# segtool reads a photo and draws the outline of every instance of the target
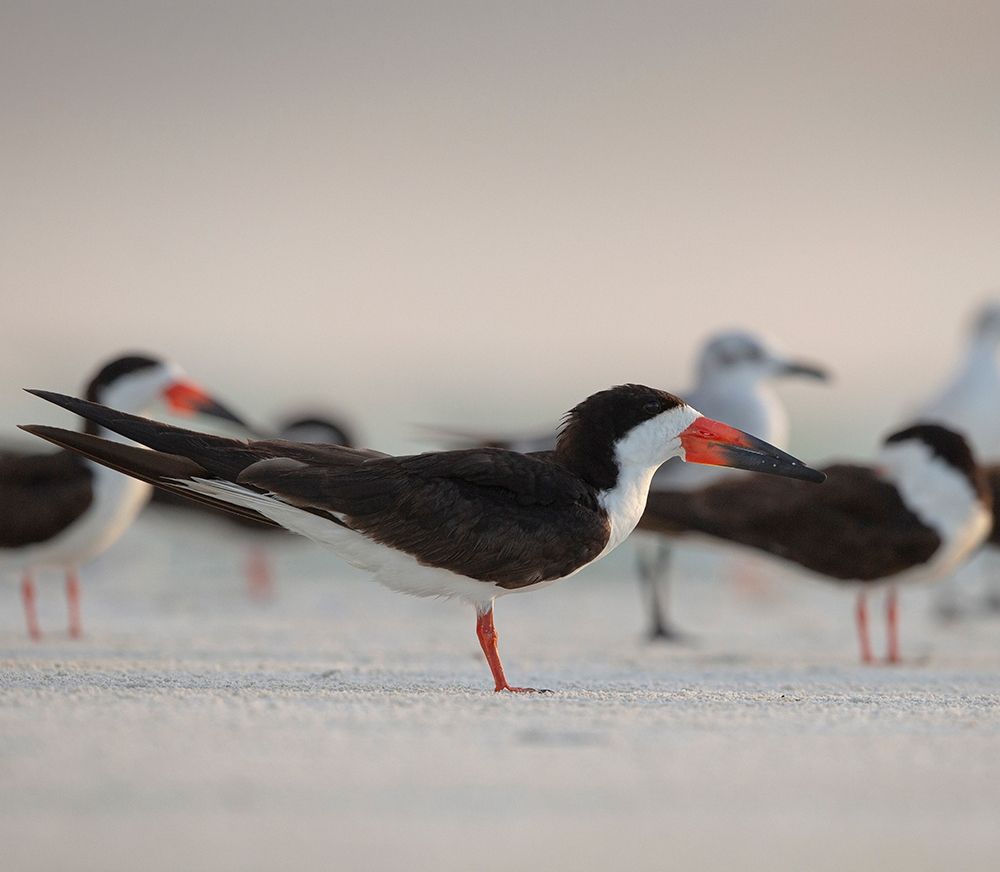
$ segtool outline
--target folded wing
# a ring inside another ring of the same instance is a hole
[[[401,457],[372,458],[349,469],[306,463],[264,462],[248,468],[238,479],[289,503],[335,514],[344,524],[374,540],[415,556],[421,562],[511,589],[566,575],[597,557],[609,537],[606,519],[596,509],[593,494],[580,480],[553,462],[499,449],[472,449]],[[574,530],[577,535],[566,537],[555,534],[560,528]]]
[[[885,578],[926,562],[942,544],[939,537],[904,506],[895,488],[878,478],[869,467],[837,465],[826,468],[827,479],[821,488],[790,479],[757,477],[721,482],[696,492],[652,492],[638,528],[674,534],[696,532],[771,553],[829,577],[861,581]]]

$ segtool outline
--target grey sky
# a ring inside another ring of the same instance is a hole
[[[765,330],[791,351],[828,363],[840,377],[832,389],[789,387],[797,443],[829,455],[839,443],[861,451],[916,398],[937,384],[952,361],[970,308],[1000,287],[1000,4],[992,3],[268,3],[18,3],[0,2],[0,240],[2,398],[5,421],[54,420],[16,389],[25,384],[73,391],[94,362],[122,348],[150,348],[173,355],[203,380],[262,418],[303,400],[325,401],[352,414],[371,441],[393,446],[420,420],[520,427],[551,420],[590,391],[627,379],[681,391],[690,379],[690,355],[706,332],[735,324]]]

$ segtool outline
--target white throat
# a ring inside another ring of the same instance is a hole
[[[87,459],[94,472],[94,503],[92,540],[87,557],[97,554],[117,539],[133,521],[152,495],[152,486]],[[175,363],[163,362],[158,365],[124,376],[106,388],[98,400],[103,404],[138,416],[147,416],[156,406],[165,388],[183,376],[183,372]],[[103,427],[97,427],[97,435],[104,439],[119,443],[135,445],[132,441]]]
[[[132,414],[145,415],[161,400],[163,391],[172,384],[184,377],[184,371],[176,364],[169,361],[163,361],[155,365],[124,375],[102,389],[96,401],[103,405]]]
[[[917,439],[887,445],[882,449],[879,465],[884,477],[896,487],[905,505],[925,524],[940,536],[943,544],[934,559],[935,566],[946,565],[950,567],[958,564],[986,538],[992,526],[992,514],[984,505],[965,476],[934,454],[931,448]]]
[[[611,526],[609,539],[600,556],[604,556],[620,544],[634,529],[644,511],[652,478],[659,466],[672,457],[684,457],[679,435],[702,414],[687,405],[680,405],[660,414],[635,427],[615,444],[615,459],[619,470],[615,486],[598,494],[599,505],[607,512]]]

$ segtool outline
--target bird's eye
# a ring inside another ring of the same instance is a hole
[[[646,414],[653,415],[658,413],[663,409],[659,401],[651,400],[644,405],[643,409]]]

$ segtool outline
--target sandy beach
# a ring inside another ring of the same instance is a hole
[[[913,589],[903,599],[904,666],[865,668],[856,663],[850,595],[734,554],[722,558],[691,548],[678,560],[677,619],[693,636],[684,647],[651,647],[642,641],[642,616],[628,546],[592,571],[537,593],[500,600],[497,612],[503,654],[512,680],[553,689],[553,695],[514,697],[492,693],[467,606],[407,598],[378,587],[328,553],[290,539],[276,543],[277,594],[269,603],[247,598],[240,573],[244,541],[211,521],[192,529],[179,517],[144,517],[125,540],[85,573],[85,640],[66,639],[61,585],[55,576],[39,585],[44,642],[31,645],[23,634],[16,584],[2,587],[0,709],[4,868],[12,870],[249,869],[611,869],[994,869],[1000,845],[1000,622],[983,619],[943,626],[929,617],[929,591]]]

